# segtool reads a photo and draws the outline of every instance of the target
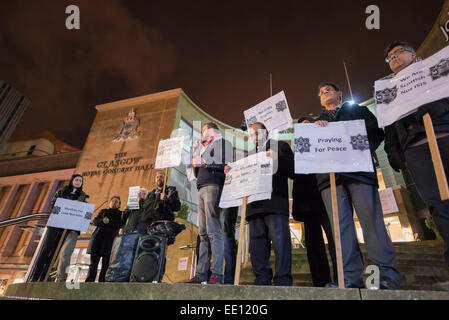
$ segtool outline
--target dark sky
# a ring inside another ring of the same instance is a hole
[[[65,142],[77,147],[83,146],[96,112],[95,105],[181,87],[197,105],[216,118],[238,128],[243,119],[243,111],[269,97],[269,73],[273,73],[273,93],[284,90],[294,118],[319,110],[316,86],[323,81],[338,82],[349,97],[342,60],[346,61],[355,98],[359,102],[370,99],[374,81],[390,72],[383,60],[383,50],[394,39],[404,39],[418,47],[431,29],[441,9],[444,0],[336,1],[327,0],[315,1],[215,1],[189,0],[177,1],[125,0],[17,0],[2,3],[0,14],[0,78],[10,83],[33,101],[15,131],[14,136],[45,130],[49,130]],[[72,31],[65,29],[65,7],[71,4],[79,5],[81,13],[81,30]],[[381,30],[370,30],[365,29],[366,7],[372,4],[379,5],[381,17]]]

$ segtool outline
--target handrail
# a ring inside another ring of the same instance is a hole
[[[4,228],[10,226],[19,224],[30,221],[39,220],[45,220],[49,218],[50,214],[51,213],[35,213],[37,214],[33,214],[15,218],[7,220],[1,221],[0,222],[0,228]]]

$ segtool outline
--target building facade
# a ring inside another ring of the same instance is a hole
[[[26,109],[30,103],[30,100],[4,81],[0,80],[0,154],[2,153],[5,146],[13,132]]]

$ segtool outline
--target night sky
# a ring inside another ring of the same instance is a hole
[[[390,41],[398,39],[406,40],[418,47],[430,31],[441,9],[444,0],[338,1],[217,1],[186,0],[182,1],[92,0],[78,1],[52,0],[2,1],[0,16],[0,78],[8,82],[32,100],[31,104],[17,127],[14,137],[47,129],[67,143],[82,148],[96,114],[95,105],[181,87],[196,104],[214,117],[235,127],[240,127],[244,111],[269,97],[269,73],[273,73],[273,94],[284,89],[293,118],[297,118],[320,109],[317,93],[317,85],[324,81],[332,81],[340,84],[348,99],[349,93],[343,66],[343,59],[347,64],[355,100],[361,102],[371,98],[374,81],[390,72],[382,54]],[[81,30],[67,30],[65,8],[71,4],[79,5],[81,13]],[[365,8],[372,4],[380,6],[381,30],[367,30]]]

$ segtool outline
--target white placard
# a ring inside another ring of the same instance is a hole
[[[282,91],[259,104],[248,110],[244,111],[244,114],[248,129],[253,123],[258,122],[263,123],[270,132],[273,130],[283,131],[289,129],[292,125],[293,120],[292,119],[284,92]]]
[[[70,200],[62,198],[57,198],[51,214],[46,226],[78,231],[87,232],[91,221],[91,218],[96,205],[83,202]]]
[[[379,194],[381,202],[383,214],[388,214],[400,212],[396,202],[392,188],[388,188],[384,190],[379,190]]]
[[[427,59],[414,63],[398,73],[392,78],[375,81],[375,97],[377,105],[378,125],[382,128],[391,124],[401,119],[414,112],[422,105],[444,98],[449,97],[449,45]]]
[[[295,174],[301,174],[324,173],[336,172],[334,173],[353,172],[374,172],[373,164],[364,120],[356,120],[352,121],[347,121],[331,122],[325,127],[321,127],[315,124],[295,124]]]
[[[182,158],[183,144],[185,137],[181,136],[183,137],[178,137],[166,140],[159,141],[158,151],[157,153],[155,169],[162,169],[179,166],[181,164]]]
[[[231,170],[226,176],[224,185],[220,201],[220,207],[225,208],[241,206],[243,198],[248,196],[247,203],[263,200],[271,199],[272,187],[273,164],[272,159],[266,156],[266,152],[263,152],[254,154],[230,164]]]
[[[140,186],[129,187],[129,192],[127,205],[130,210],[140,209],[139,208],[139,200],[138,196],[140,191]]]
[[[178,271],[183,271],[187,270],[188,262],[188,257],[181,257],[183,258],[179,258],[178,263]]]

